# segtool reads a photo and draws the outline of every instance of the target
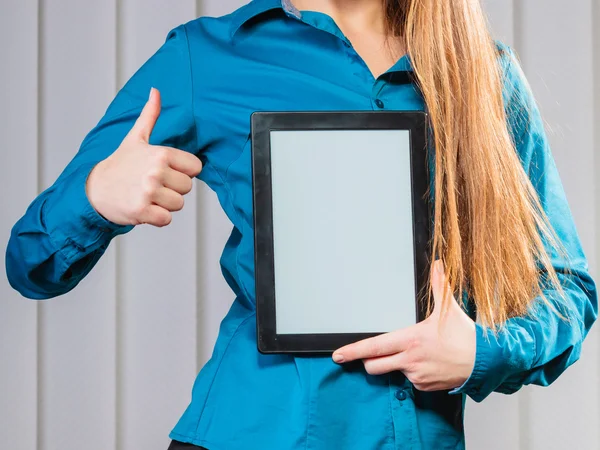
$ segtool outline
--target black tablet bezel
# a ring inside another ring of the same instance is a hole
[[[427,114],[422,111],[358,111],[354,112],[321,111],[317,112],[254,112],[251,117],[251,142],[254,237],[256,315],[257,321],[257,348],[262,353],[293,353],[297,354],[318,353],[330,353],[341,346],[380,334],[382,332],[330,334],[276,334],[276,314],[272,201],[270,131],[290,130],[408,130],[410,134],[410,151],[412,196],[415,275],[417,322],[425,319],[426,303],[426,287],[429,274],[430,213],[428,198],[429,176],[427,161]]]

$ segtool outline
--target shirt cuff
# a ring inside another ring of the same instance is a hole
[[[508,377],[516,373],[527,370],[531,364],[532,355],[518,350],[521,346],[510,345],[514,338],[506,328],[501,329],[497,334],[488,329],[486,334],[483,326],[476,322],[476,356],[473,371],[463,385],[450,391],[449,394],[466,394],[476,402],[480,402],[493,392],[497,390]]]
[[[44,217],[44,221],[49,234],[58,246],[65,259],[70,263],[76,261],[81,253],[85,253],[105,244],[117,235],[126,233],[135,227],[131,225],[122,225],[109,221],[98,213],[90,203],[86,193],[86,180],[97,162],[93,162],[82,165],[60,184],[52,195],[53,203],[48,208]]]

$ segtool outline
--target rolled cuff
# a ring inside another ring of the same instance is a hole
[[[52,194],[53,203],[45,205],[47,210],[44,216],[44,222],[47,230],[53,241],[58,247],[69,264],[76,261],[82,253],[87,253],[105,244],[117,235],[126,233],[132,229],[134,225],[122,225],[109,221],[98,213],[90,203],[86,193],[86,180],[97,162],[82,164],[66,179],[60,185],[57,191]]]
[[[485,333],[485,328],[476,322],[476,356],[473,371],[463,385],[450,391],[449,394],[466,394],[476,402],[480,402],[494,391],[503,391],[500,387],[505,380],[515,374],[527,371],[531,367],[535,345],[530,335],[520,327],[522,332],[516,333],[517,337],[511,334],[510,329],[504,328],[496,334],[489,330]]]

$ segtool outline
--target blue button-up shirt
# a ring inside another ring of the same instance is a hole
[[[196,378],[191,403],[169,436],[174,439],[203,446],[211,450],[284,449],[452,449],[464,447],[463,413],[466,394],[479,402],[493,392],[512,393],[525,384],[548,385],[579,357],[581,345],[597,315],[596,293],[537,110],[516,66],[509,61],[510,48],[497,43],[505,77],[505,101],[511,131],[525,171],[531,177],[544,208],[570,256],[571,272],[566,272],[558,255],[551,255],[565,289],[572,322],[562,321],[542,304],[535,318],[511,318],[501,334],[487,333],[478,324],[475,368],[466,383],[453,391],[417,392],[401,372],[371,377],[359,363],[338,366],[328,357],[261,355],[256,348],[252,204],[249,122],[252,111],[326,110],[424,110],[423,99],[411,78],[411,62],[406,56],[376,79],[333,20],[325,14],[298,10],[279,0],[256,0],[225,17],[197,19],[171,30],[165,43],[124,86],[56,182],[36,198],[13,229],[6,253],[9,283],[26,297],[44,299],[71,291],[92,268],[115,236],[129,232],[134,226],[121,226],[105,220],[91,206],[85,194],[85,180],[94,165],[115,151],[144,107],[151,85],[162,91],[163,109],[149,143],[175,147],[195,154],[205,163],[199,178],[213,189],[234,227],[221,258],[222,272],[237,297],[221,326],[213,355]],[[365,165],[376,171],[378,162],[366,154]],[[548,290],[548,299],[557,300],[556,292]]]

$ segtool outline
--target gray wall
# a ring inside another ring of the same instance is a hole
[[[222,279],[218,265],[220,253],[231,226],[208,189],[199,183],[186,200],[186,207],[165,230],[143,227],[115,240],[91,274],[71,293],[44,303],[26,300],[10,289],[4,277],[0,277],[0,448],[19,450],[111,450],[166,449],[167,434],[188,403],[194,376],[209,356],[220,320],[234,297]],[[200,14],[221,15],[242,4],[244,0],[101,0],[0,0],[0,211],[0,235],[5,246],[10,228],[37,193],[52,183],[76,151],[85,134],[95,125],[120,85],[161,45],[169,29]],[[594,117],[600,117],[600,91],[592,85],[600,80],[600,3],[596,0],[486,0],[495,34],[517,50],[547,121],[550,138],[582,240],[593,269],[597,270],[598,244],[595,231],[600,222],[594,148],[600,151],[600,134],[594,134]],[[469,401],[467,409],[467,438],[470,449],[600,449],[600,338],[597,326],[584,346],[582,359],[549,389],[527,388],[513,396],[493,395],[480,405]],[[1,257],[0,273],[5,273]]]

